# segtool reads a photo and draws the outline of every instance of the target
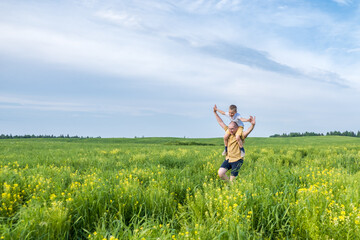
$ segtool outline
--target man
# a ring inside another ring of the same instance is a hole
[[[214,113],[218,123],[225,131],[229,129],[230,135],[228,142],[228,151],[225,160],[222,164],[218,171],[218,174],[221,179],[228,181],[228,180],[232,181],[236,178],[241,167],[243,163],[244,157],[241,157],[240,149],[235,135],[239,126],[235,122],[231,122],[228,127],[219,116],[216,111],[216,107],[214,107]],[[255,117],[250,116],[250,120],[251,126],[247,130],[242,133],[243,141],[248,136],[253,129],[255,125]],[[231,169],[231,174],[230,179],[226,174],[226,172]]]

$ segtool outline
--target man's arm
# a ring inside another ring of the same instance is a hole
[[[244,133],[243,131],[243,135],[244,139],[247,137],[254,128],[256,123],[255,117],[251,116],[250,116],[249,120],[250,120],[251,125]]]
[[[215,104],[214,109],[214,113],[217,120],[217,121],[222,128],[226,131],[227,129],[227,127],[223,121],[219,116],[217,113],[217,109]]]
[[[217,111],[223,115],[225,115],[225,112],[217,108],[216,104],[214,107],[214,111]]]

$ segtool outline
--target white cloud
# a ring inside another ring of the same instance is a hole
[[[352,0],[332,0],[335,2],[341,5],[348,5],[352,3]]]
[[[169,71],[173,71],[172,65],[176,65],[180,68],[188,63],[182,63],[177,60],[176,56],[169,56],[166,52],[166,48],[162,47],[161,43],[149,36],[123,33],[118,42],[110,41],[105,37],[96,39],[85,36],[79,37],[75,35],[65,34],[54,31],[0,24],[0,50],[6,53],[30,59],[36,59],[41,61],[57,63],[84,69],[125,76],[149,76],[149,74],[160,75]],[[173,79],[166,79],[171,81]]]
[[[0,99],[0,109],[32,109],[48,111],[65,111],[74,112],[72,111],[81,112],[89,112],[90,110],[88,107],[82,104],[70,102],[59,102],[39,100],[35,100],[31,98],[18,97],[8,96],[1,96]]]
[[[211,0],[207,1],[202,0],[190,1],[192,0],[187,0],[185,1],[176,1],[175,4],[177,7],[185,10],[192,13],[203,14],[211,14],[219,12],[217,11],[230,12],[234,12],[239,10],[242,6],[242,1],[238,0]]]
[[[346,51],[349,53],[355,53],[360,52],[360,48],[354,48],[352,49],[347,49]]]
[[[142,21],[141,17],[134,15],[132,15],[126,12],[116,12],[112,10],[102,10],[95,13],[95,16],[102,18],[110,22],[124,26],[125,27],[142,29]]]
[[[162,111],[156,108],[146,107],[142,107],[127,103],[126,105],[122,104],[116,104],[107,102],[95,103],[97,102],[90,99],[85,100],[79,100],[76,102],[69,102],[62,100],[57,101],[42,97],[28,96],[0,96],[0,109],[25,109],[32,110],[49,111],[72,112],[77,112],[104,114],[114,114],[125,113],[130,116],[145,116],[150,114],[148,113],[158,113]]]
[[[230,92],[226,85],[235,81],[239,83],[238,87],[230,89],[232,96],[237,94],[236,88],[245,89],[243,95],[247,97],[251,93],[270,97],[276,92],[282,92],[283,98],[287,97],[291,99],[293,94],[287,94],[287,89],[298,87],[302,88],[301,84],[296,83],[303,81],[297,77],[268,72],[204,55],[195,50],[166,38],[149,36],[138,33],[121,32],[121,38],[117,40],[107,36],[109,32],[104,31],[101,37],[89,38],[85,36],[78,36],[34,28],[0,24],[0,31],[0,49],[11,54],[17,54],[27,58],[71,66],[77,68],[121,76],[130,77],[134,80],[138,78],[144,81],[166,82],[168,84],[202,89],[209,94],[217,93],[224,97]],[[322,56],[311,52],[294,49],[274,40],[276,44],[262,45],[262,47],[271,53],[270,57],[279,62],[295,69],[299,69],[313,77],[325,76],[326,69],[331,69],[332,63],[327,56]],[[264,87],[272,91],[260,91]],[[311,82],[310,78],[305,81]],[[25,40],[22,36],[27,36]],[[287,81],[286,85],[282,84]]]
[[[121,76],[141,78],[142,81],[149,81],[166,82],[169,84],[178,84],[188,86],[205,86],[214,83],[223,81],[223,76],[234,71],[228,67],[228,63],[214,58],[203,56],[201,53],[191,52],[192,50],[175,42],[166,38],[162,39],[152,38],[154,37],[139,34],[122,32],[121,37],[118,41],[106,37],[110,33],[99,34],[103,37],[89,38],[86,36],[79,36],[35,28],[10,25],[0,24],[0,51],[13,55],[24,58],[65,65],[86,70]],[[230,66],[235,69],[239,66]]]

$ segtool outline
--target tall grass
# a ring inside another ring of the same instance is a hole
[[[223,160],[221,139],[182,139],[160,138],[118,139],[30,139],[0,140],[0,236],[4,239],[183,239],[360,239],[360,143],[359,139],[347,137],[302,137],[298,138],[249,138],[246,143],[247,155],[238,178],[234,184],[223,183],[217,176],[217,171]]]

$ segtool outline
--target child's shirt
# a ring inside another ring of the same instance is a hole
[[[244,127],[244,123],[240,120],[241,116],[239,113],[235,113],[235,114],[232,119],[231,116],[230,118],[229,112],[225,112],[225,115],[231,119],[229,120],[236,122],[239,127]]]

